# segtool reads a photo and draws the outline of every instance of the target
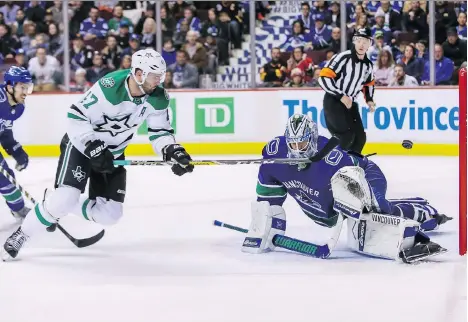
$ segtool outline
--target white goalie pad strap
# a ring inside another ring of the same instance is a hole
[[[354,250],[369,255],[384,258],[398,260],[400,251],[413,246],[415,237],[419,230],[420,223],[413,220],[383,214],[373,213],[363,215],[359,221],[348,221],[348,246]]]
[[[244,240],[242,247],[242,252],[255,253],[262,253],[272,251],[276,248],[273,243],[273,237],[276,235],[284,235],[286,228],[286,215],[284,210],[281,206],[273,205],[271,207],[268,201],[255,202],[257,201],[251,203],[251,208],[252,220],[247,235]]]
[[[342,168],[333,175],[331,179],[331,185],[334,201],[334,210],[343,215],[357,220],[359,219],[365,206],[370,209],[372,202],[372,195],[367,181],[365,177],[365,173],[363,169],[357,166],[347,166]]]

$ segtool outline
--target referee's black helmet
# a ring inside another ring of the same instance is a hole
[[[353,36],[356,37],[363,37],[368,39],[372,39],[371,30],[368,28],[361,28],[356,30]]]

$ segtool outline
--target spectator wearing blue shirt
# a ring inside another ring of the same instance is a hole
[[[99,11],[97,7],[92,7],[89,14],[89,18],[85,19],[80,25],[80,29],[79,33],[84,37],[84,40],[89,40],[97,38],[103,39],[107,36],[108,28],[107,22],[104,19],[99,17]]]
[[[357,4],[356,5],[353,3],[349,1],[347,1],[346,6],[346,11],[347,21],[352,21],[353,18],[355,18],[355,15],[356,8]],[[354,20],[355,23],[355,19]]]
[[[169,66],[175,63],[176,61],[176,52],[172,39],[169,38],[164,41],[162,52],[162,57],[163,57],[165,61],[167,66]]]
[[[434,50],[435,66],[432,67],[435,68],[435,85],[451,85],[451,81],[454,69],[454,65],[453,61],[446,57],[444,57],[444,52],[442,47],[440,44],[436,44]],[[424,68],[424,72],[422,76],[422,84],[429,84],[430,78],[430,61],[426,61]]]
[[[303,2],[301,5],[301,16],[300,14],[297,18],[297,20],[301,21],[304,27],[304,28],[309,30],[314,27],[314,20],[313,20],[311,12],[309,3],[307,2]]]
[[[382,32],[384,41],[384,43],[388,45],[391,44],[392,34],[392,33],[391,29],[387,26],[385,26],[385,14],[382,10],[378,10],[375,15],[375,24],[371,29],[371,33],[373,37],[377,31],[378,31]]]
[[[312,15],[312,19],[315,21],[317,16],[321,16],[323,21],[330,21],[331,19],[331,13],[328,9],[327,6],[328,2],[322,1],[313,1]],[[313,29],[313,25],[311,28]]]
[[[180,33],[180,28],[182,21],[187,21],[189,26],[189,30],[197,31],[199,32],[201,28],[201,24],[199,18],[195,17],[191,8],[185,8],[184,11],[184,18],[181,18],[178,22],[176,28],[178,33],[179,31]]]
[[[292,29],[292,33],[283,44],[279,47],[282,51],[289,52],[293,51],[295,49],[293,48],[302,47],[306,47],[307,44],[305,40],[304,31],[305,31],[301,21],[298,20],[293,23]]]
[[[392,5],[392,7],[396,12],[401,13],[403,8],[404,4],[405,1],[390,1],[390,2]]]
[[[467,11],[467,2],[465,1],[461,1],[461,4],[459,4],[459,11],[462,12],[466,13]]]
[[[86,68],[92,66],[93,49],[89,46],[85,46],[82,35],[77,34],[71,36],[72,42],[72,46],[70,50],[70,60],[71,70],[75,71],[80,68]]]
[[[16,20],[16,13],[20,8],[19,6],[13,3],[13,1],[6,1],[4,6],[0,7],[0,12],[3,13],[5,22],[8,26],[9,25],[13,24]]]
[[[457,19],[458,25],[456,28],[458,35],[459,38],[466,39],[467,37],[467,24],[466,26],[467,18],[467,14],[464,12],[460,12]]]
[[[368,15],[372,16],[373,18],[376,14],[376,13],[380,6],[380,1],[369,1],[367,4],[366,8]]]
[[[314,51],[328,47],[331,42],[332,38],[332,28],[324,23],[325,16],[321,14],[315,14],[315,27],[307,34],[305,34],[305,42],[312,42],[313,47]]]

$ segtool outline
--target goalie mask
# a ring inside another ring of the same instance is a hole
[[[294,158],[309,158],[317,153],[318,131],[316,123],[311,120],[308,116],[300,114],[295,114],[288,119],[285,133],[285,137],[289,153],[289,157]]]

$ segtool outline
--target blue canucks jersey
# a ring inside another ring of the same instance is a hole
[[[24,104],[17,104],[13,106],[10,103],[8,99],[6,90],[5,85],[0,85],[0,141],[2,140],[1,136],[2,137],[5,131],[11,131],[14,121],[21,117],[24,111]]]
[[[22,163],[26,168],[28,161],[28,157],[18,142],[14,138],[12,129],[14,121],[21,117],[24,111],[24,105],[22,104],[11,105],[8,99],[6,87],[5,85],[0,85],[0,143],[7,153],[13,156],[18,163]],[[24,208],[24,200],[20,191],[4,176],[0,174],[0,193],[5,199],[7,204],[11,211],[17,212]],[[1,154],[0,155],[0,166],[4,168],[11,176],[15,177],[14,171],[10,168]]]
[[[439,212],[423,198],[418,197],[399,199],[386,199],[387,183],[385,176],[377,164],[365,157],[350,154],[338,147],[333,150],[323,159],[318,162],[310,163],[307,168],[300,170],[297,164],[261,164],[259,171],[256,191],[258,201],[267,201],[272,205],[278,205],[282,206],[288,194],[295,200],[305,214],[318,224],[328,227],[334,226],[338,218],[338,214],[333,209],[334,200],[331,188],[331,178],[338,170],[346,166],[358,166],[364,169],[366,179],[370,187],[373,198],[373,203],[371,211],[406,218],[420,222],[423,229],[430,230],[437,228]],[[277,158],[288,158],[288,149],[284,135],[271,140],[264,148],[262,154],[264,159]],[[324,136],[318,136],[318,151],[322,150],[328,141]]]
[[[332,176],[341,168],[345,166],[356,166],[367,167],[368,159],[350,155],[338,147],[333,150],[322,160],[318,162],[312,163],[305,169],[299,170],[298,165],[286,164],[263,164],[260,166],[256,191],[257,191],[257,201],[268,201],[272,205],[282,205],[288,194],[294,198],[305,214],[319,224],[329,227],[333,226],[336,222],[337,218],[337,214],[333,209],[333,198],[330,181]],[[288,158],[288,150],[286,141],[284,136],[279,136],[268,143],[263,149],[262,154],[264,159],[275,158]],[[319,135],[318,142],[318,150],[320,151],[328,141],[328,139]]]

